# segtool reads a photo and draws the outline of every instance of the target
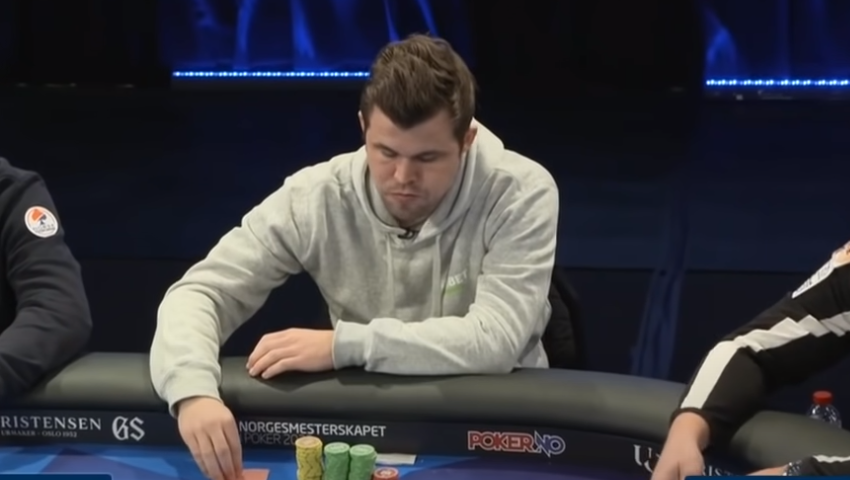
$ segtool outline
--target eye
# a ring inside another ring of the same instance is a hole
[[[381,152],[384,157],[389,158],[393,158],[397,157],[398,154],[396,152],[386,149],[381,149]]]

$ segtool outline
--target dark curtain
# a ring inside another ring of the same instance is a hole
[[[130,0],[12,0],[12,26],[10,62],[3,70],[3,81],[7,83],[39,85],[145,85],[162,79],[165,70],[158,60],[156,25],[157,2]]]
[[[615,138],[620,143],[635,135],[664,146],[652,151],[654,169],[646,162],[636,166],[643,176],[654,176],[659,188],[668,191],[670,214],[666,220],[665,254],[654,271],[637,338],[631,349],[632,374],[667,379],[677,332],[680,292],[686,268],[685,254],[688,244],[685,199],[688,183],[688,146],[702,85],[703,46],[697,4],[688,0],[545,0],[523,3],[506,1],[473,2],[472,23],[477,75],[485,97],[495,95],[514,99],[519,115],[539,124],[538,129],[545,129],[547,124],[569,125],[584,132],[588,124],[598,122],[596,130],[602,137],[592,151],[601,151],[598,145]],[[560,137],[566,151],[584,141],[562,130],[549,132],[546,143]],[[622,118],[643,118],[641,128],[634,123],[618,126]],[[567,157],[566,162],[582,162]]]
[[[619,0],[540,0],[533,2],[471,0],[470,4],[473,49],[478,75],[482,84],[487,83],[510,89],[518,94],[550,93],[554,90],[603,91],[665,91],[675,88],[695,88],[701,84],[703,43],[697,6],[694,0],[647,0],[641,1]]]
[[[376,0],[371,24],[350,23],[364,26],[357,31],[374,32],[389,41],[387,27],[378,25],[385,15],[392,17],[390,33],[402,36],[425,26],[432,15],[439,34],[450,38],[474,65],[483,87],[489,83],[512,89],[519,97],[534,92],[550,92],[554,89],[663,91],[700,84],[704,53],[701,23],[695,0],[538,0],[526,2],[511,0],[468,0],[464,2],[439,1],[412,4]],[[163,5],[183,5],[187,2],[147,0],[13,0],[13,67],[5,71],[5,81],[45,84],[101,84],[150,83],[156,78],[167,77],[166,59],[175,61],[173,53],[201,40],[171,41],[162,31],[173,22],[173,8],[158,12]],[[281,35],[280,27],[264,33],[264,22],[254,22],[254,42],[258,49]],[[271,26],[270,11],[266,8],[255,13]],[[316,48],[325,36],[315,24]],[[329,3],[300,1],[291,4],[316,5]],[[364,53],[364,60],[370,60],[375,52]],[[157,44],[165,37],[166,46]],[[354,35],[348,44],[361,37]],[[339,5],[352,3],[339,0]]]

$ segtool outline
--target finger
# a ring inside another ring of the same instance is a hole
[[[264,374],[266,370],[278,362],[295,356],[297,350],[293,347],[289,347],[287,348],[278,348],[269,352],[258,360],[249,371],[249,374],[253,376]],[[264,376],[263,378],[269,378]]]
[[[256,360],[249,370],[249,375],[256,377],[261,374],[270,366],[282,358],[283,353],[279,350],[276,349],[268,352]]]
[[[761,470],[748,474],[748,476],[781,476],[782,474],[781,468],[769,468]]]
[[[262,372],[262,379],[270,379],[284,372],[296,370],[298,363],[298,357],[288,357],[277,361]]]
[[[192,435],[189,435],[183,439],[185,440],[193,459],[201,472],[205,477],[209,477],[205,467],[196,436]]]
[[[217,460],[214,446],[207,433],[203,432],[198,435],[197,439],[199,448],[199,453],[203,467],[201,467],[208,479],[215,480],[225,480]]]
[[[236,476],[233,464],[229,445],[223,428],[212,431],[211,440],[216,460],[224,479],[227,480],[238,480]]]
[[[659,465],[657,464],[654,468],[651,475],[651,480],[679,480],[678,469],[665,468],[663,464]]]
[[[270,348],[269,342],[266,341],[266,337],[263,337],[258,343],[255,347],[251,354],[249,355],[248,360],[246,367],[250,370],[254,367],[257,361],[269,352]]]
[[[235,421],[228,423],[224,428],[224,434],[230,450],[231,456],[231,461],[236,477],[241,478],[243,471],[242,455],[241,440],[239,434],[237,425]]]
[[[701,466],[694,465],[692,466],[688,466],[684,468],[680,468],[679,473],[679,479],[684,480],[688,477],[693,476],[702,476],[704,468]]]
[[[280,341],[285,339],[288,335],[288,330],[284,330],[264,335],[257,344],[255,348],[249,356],[247,366],[248,369],[252,368],[259,359],[277,347]]]

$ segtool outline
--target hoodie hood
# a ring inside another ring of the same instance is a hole
[[[446,230],[466,212],[483,184],[485,174],[482,167],[487,158],[497,158],[504,153],[504,144],[497,136],[481,124],[474,120],[472,126],[478,129],[476,137],[465,157],[451,188],[435,211],[422,225],[417,234],[409,243],[416,244],[432,240]],[[361,207],[369,218],[374,228],[387,235],[404,235],[406,230],[398,226],[387,210],[378,192],[369,175],[365,147],[361,147],[354,155],[352,176],[355,180],[354,188]]]
[[[414,252],[424,248],[428,251],[417,254],[430,256],[431,268],[431,279],[429,287],[431,298],[431,316],[442,316],[442,283],[444,275],[442,261],[443,233],[466,213],[482,186],[486,176],[483,166],[487,159],[497,158],[505,152],[502,140],[475,120],[471,124],[479,130],[461,166],[452,187],[435,211],[423,224],[417,233],[412,236],[395,222],[387,210],[376,188],[371,181],[367,165],[365,147],[358,150],[352,163],[355,192],[359,202],[374,228],[379,231],[384,242],[386,272],[391,292],[390,298],[396,298],[397,289],[395,271],[398,251]]]

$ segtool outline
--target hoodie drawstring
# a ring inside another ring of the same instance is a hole
[[[443,292],[441,286],[441,258],[440,241],[443,234],[438,234],[433,244],[432,267],[432,297],[431,314],[432,318],[442,316],[442,304]]]
[[[389,308],[385,311],[390,312],[394,310],[396,298],[396,292],[394,274],[394,270],[391,240],[390,235],[385,235],[386,259],[387,277],[390,291]]]

